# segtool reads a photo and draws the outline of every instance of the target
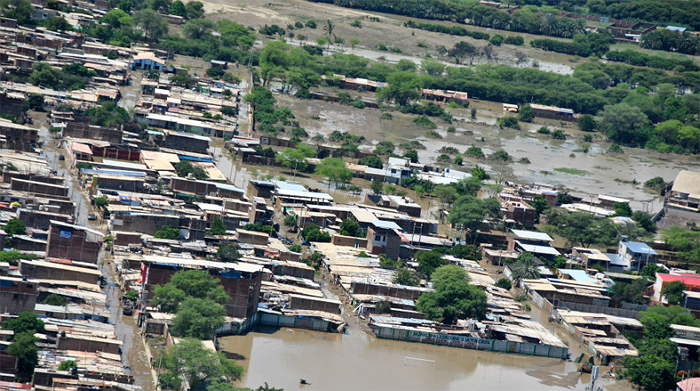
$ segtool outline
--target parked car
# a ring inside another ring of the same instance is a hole
[[[59,155],[59,160],[63,161],[65,160],[65,156],[63,155]]]
[[[96,216],[94,212],[93,214],[92,212],[88,214],[88,220],[92,221],[96,220]]]

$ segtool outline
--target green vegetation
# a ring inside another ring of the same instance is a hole
[[[205,387],[210,390],[221,389],[232,389],[230,383],[241,378],[244,369],[233,361],[228,359],[224,354],[208,349],[198,339],[186,338],[169,348],[162,361],[163,372],[160,378],[161,386],[167,389],[180,389],[184,378],[191,389],[201,389]]]
[[[131,289],[133,290],[128,290],[124,295],[126,299],[130,301],[135,302],[138,300],[139,296],[139,292],[135,290]]]
[[[19,264],[18,260],[34,260],[38,259],[38,256],[34,254],[26,254],[21,252],[13,249],[8,251],[0,251],[0,262],[4,262],[8,263],[13,266],[17,266]]]
[[[422,277],[429,279],[435,270],[440,267],[447,265],[448,261],[442,258],[443,254],[433,251],[420,251],[416,254],[415,258],[419,265],[418,269]]]
[[[683,308],[675,306],[666,307],[662,306],[653,306],[642,312],[641,322],[644,326],[643,340],[633,340],[634,345],[639,349],[640,357],[626,357],[622,360],[626,368],[624,374],[631,382],[648,390],[662,390],[675,388],[676,378],[676,364],[678,357],[678,346],[668,339],[676,334],[669,325],[675,324],[698,327],[700,322]]]
[[[400,268],[396,270],[396,272],[393,281],[396,284],[408,286],[417,286],[420,282],[419,278],[417,277],[416,272],[412,269],[404,268]]]
[[[73,368],[77,368],[77,364],[72,360],[68,360],[61,362],[58,368],[59,371],[68,371],[72,369]]]
[[[284,148],[275,158],[276,162],[281,163],[282,166],[293,170],[294,177],[298,171],[305,171],[308,166],[307,158],[313,157],[316,155],[316,151],[308,145],[301,143],[299,143],[296,148]]]
[[[337,188],[339,183],[349,183],[352,178],[352,171],[346,168],[344,161],[340,158],[333,158],[329,157],[322,160],[322,162],[315,168],[315,173],[319,175],[328,181],[329,189],[333,182]]]
[[[7,237],[11,237],[15,235],[22,235],[26,233],[26,227],[25,223],[21,220],[17,218],[14,218],[9,220],[3,228],[7,235]]]
[[[578,34],[574,36],[572,42],[565,42],[557,40],[547,39],[538,39],[530,41],[531,46],[545,50],[584,57],[588,57],[592,55],[601,56],[608,52],[610,45],[614,43],[614,36],[608,32],[604,30],[600,33],[584,34]]]
[[[302,231],[302,235],[307,241],[312,242],[330,242],[331,238],[330,234],[326,231],[321,231],[321,229],[318,225],[314,224],[308,224]]]
[[[657,191],[659,191],[668,185],[662,177],[655,177],[651,179],[644,182],[644,187],[650,189]]]
[[[84,88],[88,81],[96,75],[95,71],[88,69],[77,63],[66,65],[61,69],[57,69],[44,62],[38,62],[33,65],[32,72],[29,77],[29,82],[35,85],[56,90],[75,90]]]
[[[225,245],[221,245],[217,250],[217,256],[221,262],[234,262],[240,260],[240,255],[238,251],[239,246],[234,244],[229,244]]]
[[[584,170],[574,168],[562,167],[556,167],[558,168],[554,168],[554,171],[568,174],[573,175],[577,175],[584,176],[589,174],[589,172]]]
[[[200,298],[188,297],[179,305],[177,313],[173,320],[172,329],[176,335],[186,337],[202,339],[210,339],[213,335],[214,331],[222,327],[224,324],[226,312],[224,306],[220,303],[211,301],[206,298]]]
[[[192,165],[192,163],[186,160],[181,160],[180,162],[173,164],[176,170],[179,177],[188,177],[191,173],[193,178],[199,180],[204,180],[209,177],[206,171],[201,167]]]
[[[205,299],[214,303],[223,304],[229,299],[225,292],[218,279],[213,277],[205,270],[184,270],[179,271],[172,275],[170,281],[164,285],[155,286],[153,290],[154,297],[153,302],[156,306],[160,306],[162,311],[167,312],[174,313],[178,312],[180,306],[187,298]]]
[[[504,118],[499,118],[497,122],[499,127],[502,129],[503,128],[510,128],[514,129],[519,130],[521,129],[517,118],[513,117],[502,117]]]
[[[284,130],[284,125],[289,124],[289,119],[295,117],[288,107],[282,107],[275,110],[275,100],[271,92],[266,88],[259,86],[254,86],[251,93],[245,95],[244,100],[252,105],[254,109],[254,119],[256,123],[256,129],[265,132],[276,132]]]
[[[512,286],[511,281],[506,278],[501,278],[496,282],[496,286],[497,286],[504,289],[509,290],[513,287]]]
[[[458,319],[484,319],[487,307],[486,302],[486,294],[475,286],[469,284],[469,277],[467,273],[462,267],[454,265],[448,265],[437,268],[431,275],[431,280],[434,291],[422,293],[416,305],[417,310],[426,314],[426,318],[453,325]]]
[[[470,31],[462,27],[456,26],[448,26],[440,24],[423,23],[410,20],[403,23],[405,27],[414,28],[429,31],[442,33],[457,36],[468,36],[480,40],[489,40],[491,35],[477,31]]]
[[[226,234],[226,226],[222,219],[218,217],[215,217],[211,224],[210,234],[215,235],[222,235]]]
[[[511,271],[512,269],[511,279],[518,285],[521,280],[526,279],[536,279],[540,277],[537,264],[534,256],[530,253],[525,252],[519,255],[516,261],[510,265]]]
[[[361,232],[358,222],[349,218],[342,221],[340,227],[340,233],[341,235],[357,237],[360,236]]]
[[[57,294],[51,293],[44,300],[44,304],[58,306],[65,306],[67,302],[67,301],[65,297]]]
[[[174,228],[167,225],[163,225],[155,234],[154,237],[160,239],[167,239],[172,240],[179,239],[180,235],[180,231],[178,228]]]

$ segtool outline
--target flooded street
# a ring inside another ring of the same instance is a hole
[[[377,339],[352,326],[347,335],[329,334],[298,329],[265,329],[245,335],[220,338],[222,350],[237,355],[238,361],[246,370],[241,386],[255,388],[265,383],[286,390],[388,390],[536,390],[584,390],[590,381],[590,376],[578,373],[576,364],[560,360],[518,355],[511,355],[421,344]],[[606,390],[624,390],[624,384],[601,378],[597,384],[604,385]],[[299,383],[301,377],[312,383],[303,387]]]
[[[103,290],[107,297],[106,305],[110,315],[110,323],[115,325],[116,336],[122,343],[122,364],[131,368],[129,372],[134,378],[134,383],[139,389],[148,390],[156,389],[151,375],[149,361],[142,342],[133,316],[123,316],[121,311],[120,300],[122,293],[116,285],[116,271],[107,251],[102,251],[98,260],[98,266],[106,280]],[[76,225],[88,227],[92,229],[104,232],[105,227],[101,219],[94,221],[87,220],[90,210],[88,197],[79,184],[77,178],[71,171],[67,160],[61,161],[58,156],[64,153],[59,147],[58,140],[51,137],[46,126],[42,125],[39,131],[40,136],[44,143],[44,151],[49,167],[65,178],[65,184],[70,190],[69,195],[76,206]]]

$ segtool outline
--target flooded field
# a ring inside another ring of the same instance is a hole
[[[241,336],[232,336],[219,339],[222,350],[235,355],[246,370],[241,386],[255,388],[267,382],[271,386],[292,390],[464,390],[584,390],[590,382],[590,375],[578,373],[576,364],[560,360],[517,355],[512,355],[377,339],[356,328],[351,327],[348,334],[343,335],[323,333],[297,329],[267,329]],[[606,390],[627,390],[626,384],[607,379],[600,379],[597,384],[604,386]],[[306,379],[311,385],[300,386],[299,378]]]

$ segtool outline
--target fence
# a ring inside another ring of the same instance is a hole
[[[378,338],[431,344],[462,348],[498,352],[511,353],[536,356],[565,359],[569,353],[567,347],[521,342],[516,342],[483,338],[477,338],[458,335],[454,335],[442,333],[430,332],[389,327],[382,327],[371,325],[370,327]]]
[[[316,331],[329,332],[338,332],[338,325],[332,322],[327,320],[310,317],[287,315],[268,312],[256,311],[253,315],[238,323],[227,323],[215,333],[218,335],[240,335],[245,334],[258,326],[264,326],[283,327],[307,329]]]

